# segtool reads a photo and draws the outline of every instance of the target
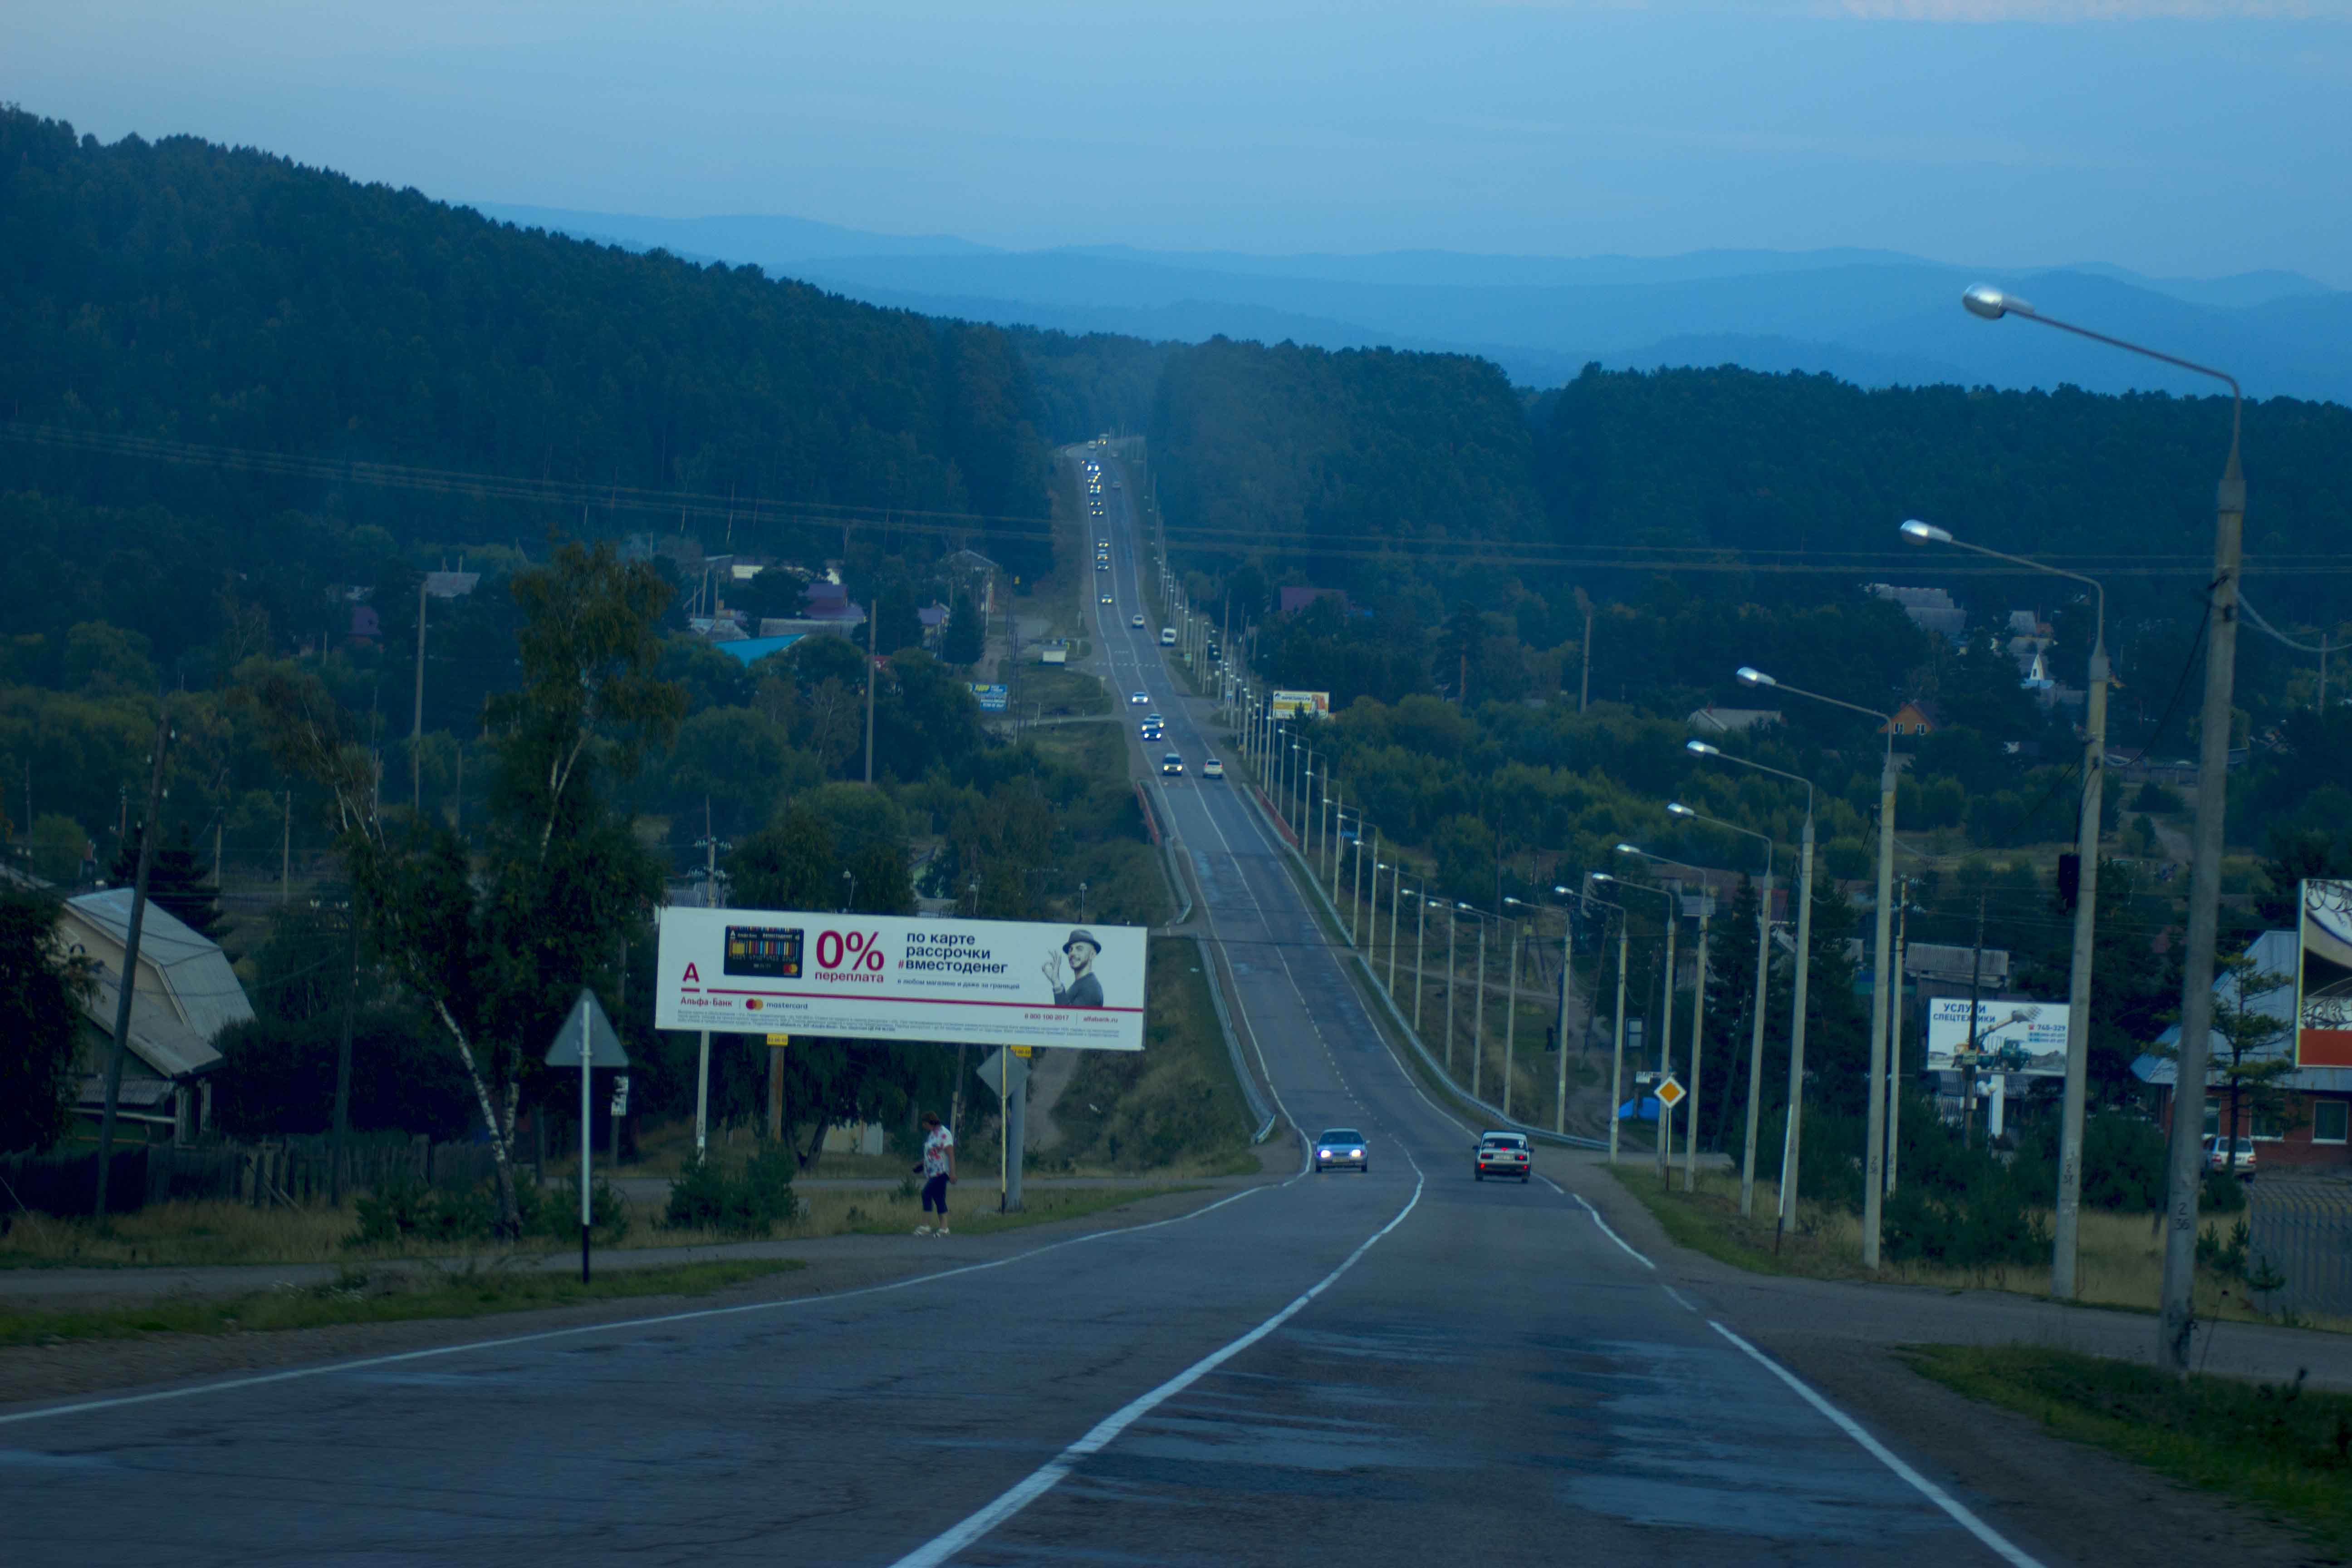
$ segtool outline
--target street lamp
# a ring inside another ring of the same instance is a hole
[[[1572,949],[1572,919],[1568,909],[1560,908],[1563,921],[1560,977],[1558,990],[1554,1032],[1556,1048],[1555,1133],[1565,1135],[1565,1104],[1567,1082],[1567,1015],[1571,980]],[[1555,897],[1565,899],[1575,891],[1565,885],[1554,885],[1550,890]],[[1510,897],[1506,901],[1539,912],[1543,907]]]
[[[1665,1077],[1671,1076],[1675,952],[1680,910],[1679,895],[1672,890],[1629,882],[1604,872],[1594,875],[1620,889],[1654,894],[1667,900],[1663,997],[1658,1061],[1661,1087]],[[1655,1142],[1657,1172],[1663,1190],[1667,1176],[1672,1132],[1672,1110],[1660,1100]],[[1643,853],[1633,845],[1621,842],[1614,847],[1617,853],[1639,857]]]
[[[1426,914],[1431,904],[1423,883],[1411,892],[1400,895],[1412,898],[1416,904],[1416,960],[1414,967],[1415,987],[1412,1030],[1418,1037],[1423,1027],[1423,998],[1425,975],[1424,949]]]
[[[1743,682],[1772,688],[1879,720],[1886,738],[1881,781],[1874,929],[1874,976],[1861,1251],[1863,1267],[1874,1271],[1879,1267],[1883,1222],[1887,1067],[1887,1026],[1892,1015],[1889,970],[1892,940],[1894,831],[1897,778],[1893,744],[1895,730],[1895,716],[1851,701],[1789,686],[1753,668],[1744,667],[1737,672]]]
[[[2225,820],[2245,489],[2239,458],[2243,392],[2229,373],[2043,315],[2023,299],[1979,283],[1963,292],[1964,309],[1988,321],[2011,314],[2223,382],[2232,394],[2231,441],[2217,491],[2216,544],[2207,626],[2208,652],[2180,1022],[2181,1027],[2168,1173],[2167,1232],[2160,1298],[2159,1358],[2176,1372],[2186,1373],[2194,1320],[2191,1309],[2206,1076],[2210,1056],[2220,870]]]
[[[1375,868],[1391,871],[1391,900],[1389,950],[1388,991],[1392,1002],[1395,995],[1398,926],[1402,898],[1402,870],[1401,862]],[[1377,889],[1377,875],[1375,880],[1375,896]]]
[[[1770,915],[1775,844],[1771,837],[1707,815],[1681,803],[1669,803],[1666,808],[1670,815],[1717,826],[1762,840],[1768,856],[1758,908],[1758,952],[1751,1021],[1751,1051],[1747,1112],[1747,1157],[1742,1173],[1740,1212],[1744,1217],[1752,1212],[1753,1154],[1758,1108],[1758,1090],[1762,1072],[1769,947]]]
[[[1609,1160],[1612,1167],[1618,1163],[1622,1123],[1626,976],[1628,952],[1627,910],[1622,906],[1581,890],[1580,897],[1615,911],[1619,921],[1618,963],[1613,1023],[1612,1089],[1609,1117]],[[1613,880],[1606,872],[1588,872],[1587,882]]]
[[[2079,1215],[2091,992],[2094,978],[2096,891],[2105,761],[2108,658],[2104,641],[2104,586],[2093,578],[1955,538],[1948,531],[1914,519],[1900,525],[1902,535],[1916,543],[1941,543],[2088,585],[2095,597],[2095,637],[2086,676],[2084,780],[2078,832],[2077,898],[2070,982],[2069,1023],[2052,1285],[2053,1296],[2068,1300],[2078,1295]]]
[[[1807,809],[1801,839],[1799,890],[1787,1115],[1781,1179],[1776,1221],[1776,1239],[1794,1221],[1801,1132],[1801,1114],[1810,969],[1810,933],[1813,852],[1815,841],[1813,782],[1804,777],[1726,752],[1709,743],[1693,739],[1685,742],[1688,751],[1801,784],[1807,789]],[[1743,1216],[1752,1212],[1752,1186],[1758,1143],[1759,1073],[1751,1077],[1743,1158]]]
[[[1475,987],[1473,1014],[1472,1077],[1471,1096],[1475,1102],[1481,1099],[1483,1076],[1483,1024],[1486,983],[1486,922],[1499,919],[1458,901],[1453,906],[1456,915],[1468,914],[1477,921],[1479,935]]]
[[[1699,942],[1690,1057],[1689,1116],[1685,1127],[1683,1191],[1695,1191],[1696,1146],[1699,1132],[1703,1080],[1704,1021],[1708,972],[1709,919],[1713,899],[1705,880],[1709,870],[1728,873],[1727,868],[1703,867],[1651,854],[1650,860],[1680,867],[1700,874],[1702,896],[1698,925]],[[1669,814],[1696,817],[1698,814],[1669,803]],[[1759,921],[1759,963],[1763,958]]]

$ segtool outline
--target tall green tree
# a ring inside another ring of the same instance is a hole
[[[72,1070],[76,1034],[84,1003],[94,992],[95,977],[87,959],[67,951],[57,931],[60,905],[0,883],[0,1152],[46,1149],[62,1135],[70,1119],[76,1086]]]
[[[647,564],[622,563],[611,546],[563,543],[546,566],[517,574],[511,588],[524,619],[519,639],[523,689],[491,704],[498,763],[481,862],[437,817],[415,817],[378,801],[373,761],[314,675],[280,666],[257,672],[249,691],[285,766],[310,779],[328,798],[372,952],[437,1023],[465,1070],[495,1159],[502,1231],[518,1229],[511,1144],[522,1084],[581,985],[611,985],[622,938],[640,927],[661,895],[664,868],[640,843],[607,789],[630,774],[647,750],[672,740],[686,701],[681,688],[658,677],[659,626],[670,589]]]

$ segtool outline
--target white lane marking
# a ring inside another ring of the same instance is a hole
[[[1671,1286],[1662,1284],[1661,1289],[1678,1305],[1687,1311],[1696,1313],[1698,1309]]]
[[[1072,1237],[1005,1257],[878,1285],[778,1300],[698,1310],[507,1336],[353,1360],[340,1361],[194,1385],[100,1398],[0,1415],[3,1426],[296,1381],[352,1371],[599,1333],[786,1309],[814,1306],[925,1285],[1031,1259],[1069,1247],[1134,1234],[1197,1218],[1253,1194],[1289,1184],[1302,1177],[1296,1175],[1282,1182],[1249,1188],[1189,1213],[1163,1220]]]
[[[1416,1206],[1425,1185],[1425,1176],[1419,1176],[1412,1195],[1394,1217],[1351,1252],[1334,1270],[1264,1322],[1108,1416],[1044,1466],[984,1507],[939,1536],[894,1562],[891,1568],[937,1568],[1021,1511],[1067,1477],[1079,1461],[1107,1447],[1137,1420],[1280,1328],[1345,1275],[1374,1245],[1400,1226]]]
[[[2012,1568],[2043,1568],[2038,1561],[2004,1538],[1963,1504],[1919,1473],[1799,1378],[1721,1322],[1709,1320],[1714,1330],[1780,1379],[1859,1446],[1938,1507]]]
[[[1569,1194],[1591,1215],[1597,1226],[1612,1241],[1645,1268],[1654,1271],[1657,1268],[1655,1263],[1639,1251],[1631,1247],[1606,1221],[1591,1203],[1580,1194]]]

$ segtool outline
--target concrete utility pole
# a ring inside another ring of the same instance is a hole
[[[1526,927],[1516,920],[1510,922],[1511,933],[1502,945],[1510,955],[1511,979],[1503,1005],[1503,1119],[1507,1121],[1511,1114],[1511,1073],[1518,1058],[1519,1037],[1519,939],[1527,934]]]
[[[1459,906],[1448,903],[1447,910],[1448,985],[1446,990],[1445,1038],[1446,1072],[1450,1079],[1454,1072],[1455,1026],[1455,994],[1457,987],[1457,958]]]
[[[1702,1082],[1704,1023],[1708,967],[1708,896],[1703,891],[1698,924],[1697,963],[1690,1059],[1689,1110],[1684,1133],[1683,1191],[1694,1191],[1696,1176],[1696,1152],[1700,1121],[1700,1093]]]
[[[331,1204],[340,1209],[346,1173],[346,1152],[352,1065],[353,1016],[358,977],[358,921],[356,884],[347,886],[345,915],[347,942],[344,967],[347,986],[341,1012],[333,1109],[331,1180]]]
[[[281,905],[290,902],[290,844],[291,793],[289,788],[284,794],[284,809],[281,847]]]
[[[1784,1234],[1795,1222],[1799,1193],[1804,1054],[1807,1027],[1811,892],[1816,830],[1810,804],[1801,842],[1799,911],[1797,924],[1788,1107],[1784,1134],[1783,1165],[1776,1227],[1776,1251]]]
[[[868,611],[869,653],[866,673],[866,712],[864,783],[870,788],[874,782],[875,700],[877,670],[877,629],[880,593],[878,579]],[[1008,594],[1008,619],[1012,618]],[[1018,661],[1016,647],[1014,662],[1017,669]]]
[[[1744,1219],[1752,1216],[1754,1179],[1760,1108],[1760,1085],[1763,1069],[1769,974],[1770,963],[1769,940],[1773,883],[1769,859],[1758,908],[1758,947],[1752,1004],[1750,1054],[1747,1100],[1745,1110],[1739,1212]]]
[[[1891,1024],[1887,1098],[1887,1152],[1885,1192],[1891,1198],[1896,1190],[1899,1149],[1901,1042],[1903,1031],[1903,981],[1907,937],[1908,877],[1899,886],[1894,964],[1895,992],[1893,999],[1895,1010]]]
[[[164,793],[166,753],[173,734],[166,707],[159,703],[158,723],[151,754],[151,778],[140,837],[121,974],[118,980],[118,1003],[116,1021],[108,1058],[94,1200],[94,1215],[102,1225],[107,1217],[111,1156],[122,1072],[138,981],[138,965],[154,842],[160,832],[160,810]]]
[[[1479,916],[1479,930],[1472,1056],[1472,1098],[1476,1100],[1482,1097],[1483,1033],[1484,1006],[1486,989],[1486,918],[1483,914]]]
[[[2158,1356],[2163,1364],[2186,1375],[2195,1321],[2192,1305],[2206,1076],[2209,1068],[2221,861],[2224,837],[2245,489],[2241,465],[2242,393],[2236,377],[2220,370],[2041,314],[2028,301],[1981,283],[1964,290],[1963,308],[1986,321],[2013,314],[2228,384],[2232,396],[2231,441],[2216,495],[2216,542],[2209,602],[2207,679],[2201,719],[2200,776],[2192,853],[2179,1043],[2168,1171],[2168,1218],[2160,1299]]]
[[[419,586],[418,618],[414,685],[414,711],[411,751],[412,796],[412,814],[421,811],[421,748],[427,613],[426,580],[421,578]]]
[[[1568,1055],[1566,1015],[1568,1011],[1571,981],[1572,950],[1572,921],[1570,911],[1563,906],[1562,968],[1559,990],[1559,1005],[1556,1032],[1555,1132],[1564,1135]],[[1565,893],[1565,889],[1555,887],[1555,894]]]
[[[1665,952],[1663,982],[1663,1023],[1658,1034],[1660,1082],[1672,1072],[1672,1041],[1680,895],[1668,889],[1669,907],[1666,921]],[[1666,1183],[1671,1155],[1673,1111],[1660,1100],[1655,1145],[1657,1173],[1662,1192]]]

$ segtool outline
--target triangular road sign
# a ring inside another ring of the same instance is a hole
[[[546,1065],[558,1068],[581,1066],[583,1037],[588,1054],[587,1065],[594,1068],[624,1068],[630,1063],[609,1018],[593,991],[583,986],[572,1011],[557,1033],[545,1058]]]

